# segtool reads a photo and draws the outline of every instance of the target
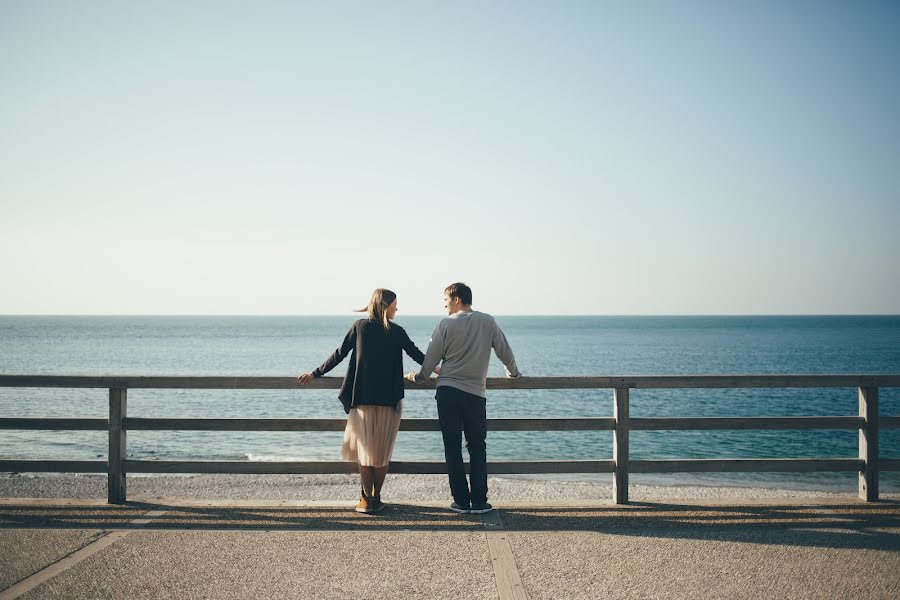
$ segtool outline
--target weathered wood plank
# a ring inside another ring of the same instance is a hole
[[[488,531],[486,535],[488,550],[492,563],[499,600],[527,600],[528,597],[524,590],[515,561],[515,557],[512,551],[507,538],[509,534],[504,531]]]
[[[671,376],[654,376],[625,378],[625,382],[634,382],[627,387],[641,388],[809,388],[858,387],[862,385],[876,385],[884,387],[900,387],[900,375],[863,375],[761,375]]]
[[[74,388],[105,388],[178,389],[339,389],[342,379],[334,377],[326,377],[315,380],[304,386],[300,385],[294,377],[238,377],[216,376],[112,376],[92,377],[88,376],[0,375],[0,387],[51,387]]]
[[[562,460],[560,461],[506,461],[488,462],[487,469],[489,474],[577,473],[613,473],[615,463],[611,460]],[[447,474],[445,462],[403,462],[391,461],[390,472],[412,474]],[[466,462],[465,467],[467,474],[469,471],[469,466]]]
[[[864,462],[864,467],[859,471],[858,486],[858,492],[859,498],[867,502],[877,501],[879,496],[879,430],[878,387],[860,387],[858,391],[859,415],[864,420],[864,424],[859,430],[859,459]]]
[[[630,430],[689,430],[792,429],[796,430],[817,429],[857,429],[865,423],[864,417],[836,416],[805,416],[801,417],[716,417],[630,418]],[[127,417],[124,422],[126,430],[266,431],[338,431],[344,429],[346,422],[344,418],[329,419],[175,418],[141,418]],[[596,418],[520,418],[488,419],[488,430],[502,431],[615,430],[615,420],[612,416]],[[107,419],[89,418],[2,417],[0,421],[0,430],[108,430]],[[440,431],[436,419],[403,419],[399,428],[403,431]],[[880,417],[880,429],[900,428],[900,417]]]
[[[590,417],[588,418],[497,418],[487,419],[487,427],[489,431],[557,431],[600,430],[611,431],[615,429],[615,419],[611,417]],[[403,421],[400,428],[403,429]]]
[[[45,460],[0,460],[0,473],[20,472],[24,473],[33,472],[78,473],[108,473],[108,461]]]
[[[745,430],[749,429],[772,430],[850,429],[857,429],[863,425],[864,419],[860,417],[848,416],[802,416],[800,417],[693,417],[663,418],[631,418],[630,423],[631,430]]]
[[[541,460],[539,461],[500,461],[488,463],[488,473],[494,475],[528,475],[534,473],[612,473],[616,465],[610,460]],[[391,473],[426,474],[447,473],[447,465],[442,462],[391,462]],[[469,471],[469,463],[465,464],[467,474]]]
[[[124,423],[127,430],[233,431],[343,431],[346,425],[346,418],[281,419],[277,418],[254,419],[244,418],[127,418]],[[588,430],[611,430],[615,427],[613,418],[503,418],[487,420],[488,431],[565,431]],[[400,431],[440,431],[440,427],[437,419],[402,419],[400,426]]]
[[[726,417],[630,418],[630,430],[738,430],[749,429],[772,430],[857,429],[865,423],[864,417],[836,416],[805,416],[799,417]],[[273,418],[141,418],[127,417],[125,423],[126,430],[243,431],[339,431],[344,429],[346,422],[344,418],[327,419],[309,418],[287,419]],[[488,419],[488,429],[495,431],[530,431],[615,430],[615,418],[611,417],[587,418],[508,418]],[[0,417],[0,430],[108,430],[107,419],[85,418]],[[400,431],[440,431],[437,419],[403,419],[400,427]],[[881,416],[879,429],[900,429],[900,417]]]
[[[521,580],[508,532],[504,530],[499,511],[493,511],[482,515],[482,522],[484,526],[489,555],[491,559],[498,595],[498,600],[527,600],[528,596]]]
[[[563,460],[561,461],[516,461],[494,462],[488,463],[487,469],[489,474],[519,474],[542,473],[613,473],[615,468],[614,460]]]
[[[787,459],[683,459],[631,460],[629,466],[631,473],[675,473],[698,472],[836,472],[860,470],[864,465],[863,461],[851,458],[841,459]]]
[[[313,431],[344,431],[347,422],[346,418],[292,418],[288,419],[272,418],[255,419],[251,418],[139,418],[129,417],[125,423],[125,427],[131,431],[143,430],[158,431]]]
[[[196,473],[219,474],[330,474],[353,473],[358,472],[358,465],[352,462],[332,461],[277,462],[219,461],[179,461],[157,460],[126,460],[125,465],[126,470],[130,473]]]
[[[655,389],[668,388],[727,388],[884,387],[900,387],[900,374],[797,375],[747,375],[639,376],[555,377],[488,378],[486,386],[490,389],[600,389],[633,388]],[[101,376],[0,375],[0,387],[123,388],[220,389],[339,389],[342,379],[335,377],[326,377],[314,380],[305,386],[299,384],[295,377],[155,376]],[[406,383],[406,389],[434,389],[436,378],[425,384]]]
[[[203,461],[126,460],[125,470],[130,473],[220,473],[243,474],[333,474],[358,472],[358,464],[351,462],[328,461],[290,462]],[[492,474],[567,473],[613,473],[613,461],[602,461],[584,460],[582,461],[522,461],[496,462],[488,463],[488,472]],[[393,461],[390,466],[390,472],[412,474],[447,474],[445,462],[401,462]]]
[[[613,459],[615,466],[613,482],[613,499],[616,504],[626,504],[628,500],[629,446],[629,431],[630,425],[629,410],[629,388],[615,388],[614,393],[614,416],[615,424],[613,444]]]
[[[15,418],[4,417],[0,419],[0,430],[108,430],[108,423],[107,419],[97,418],[51,418],[37,417]]]
[[[123,388],[110,388],[109,393],[109,435],[108,458],[108,503],[113,504],[121,504],[126,502],[126,473],[124,466],[127,448],[127,432],[123,425],[127,414],[127,390]]]

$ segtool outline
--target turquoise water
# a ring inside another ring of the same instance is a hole
[[[499,317],[522,371],[529,376],[810,373],[900,373],[900,317]],[[0,374],[156,375],[294,375],[317,366],[332,352],[355,317],[0,317]],[[721,416],[852,415],[857,413],[856,388],[780,390],[632,390],[632,416]],[[852,457],[857,455],[857,433],[852,431],[632,432],[632,458],[719,457]],[[130,432],[128,452],[131,458],[235,460],[337,460],[342,433],[292,432]],[[129,416],[240,417],[344,417],[335,390],[129,390]],[[489,459],[600,459],[612,457],[611,432],[491,432],[488,439]],[[494,417],[563,417],[612,415],[611,390],[488,391],[488,414]],[[107,416],[107,390],[0,389],[0,410],[4,416]],[[0,458],[91,459],[106,455],[106,435],[102,432],[52,432],[0,431]],[[853,474],[799,474],[645,476],[637,481],[748,484],[766,483],[793,487],[856,488]],[[393,457],[398,460],[442,460],[441,440],[437,432],[402,432]],[[410,391],[403,410],[407,417],[436,417],[432,391]],[[437,317],[401,317],[397,319],[424,351]],[[881,432],[881,456],[900,457],[900,429]],[[880,390],[881,414],[900,414],[900,389]],[[884,489],[900,488],[898,474],[881,474]],[[489,375],[503,376],[502,365],[494,361]],[[343,376],[344,364],[330,374]],[[415,364],[407,358],[407,371]]]

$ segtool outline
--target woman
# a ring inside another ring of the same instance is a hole
[[[341,453],[342,459],[358,462],[362,492],[356,511],[366,513],[378,512],[384,506],[380,497],[400,422],[404,389],[402,354],[403,350],[421,366],[425,356],[410,339],[403,328],[391,322],[397,311],[396,293],[380,288],[375,290],[367,308],[359,311],[368,313],[368,318],[359,320],[352,325],[339,348],[318,368],[297,378],[302,385],[329,372],[350,353],[350,363],[339,394],[340,399],[348,416]]]

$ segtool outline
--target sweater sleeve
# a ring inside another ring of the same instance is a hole
[[[521,374],[517,367],[514,355],[503,332],[494,320],[493,327],[492,346],[497,356],[506,368],[507,376],[513,378],[518,378]]]
[[[436,327],[433,333],[424,357],[420,371],[417,373],[415,378],[417,383],[422,383],[428,380],[429,377],[443,357],[444,336],[439,323]]]
[[[314,377],[318,378],[327,373],[340,363],[355,347],[357,334],[357,326],[354,324],[347,333],[342,343],[326,361],[319,367],[312,372]]]

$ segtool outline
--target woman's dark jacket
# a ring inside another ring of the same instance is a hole
[[[404,386],[402,352],[406,353],[421,366],[425,356],[411,340],[403,328],[393,323],[387,331],[381,322],[370,319],[360,319],[353,324],[339,347],[321,366],[312,372],[315,377],[321,377],[340,363],[350,353],[350,362],[339,395],[345,411],[348,415],[352,408],[361,405],[378,405],[395,407],[404,396]]]

